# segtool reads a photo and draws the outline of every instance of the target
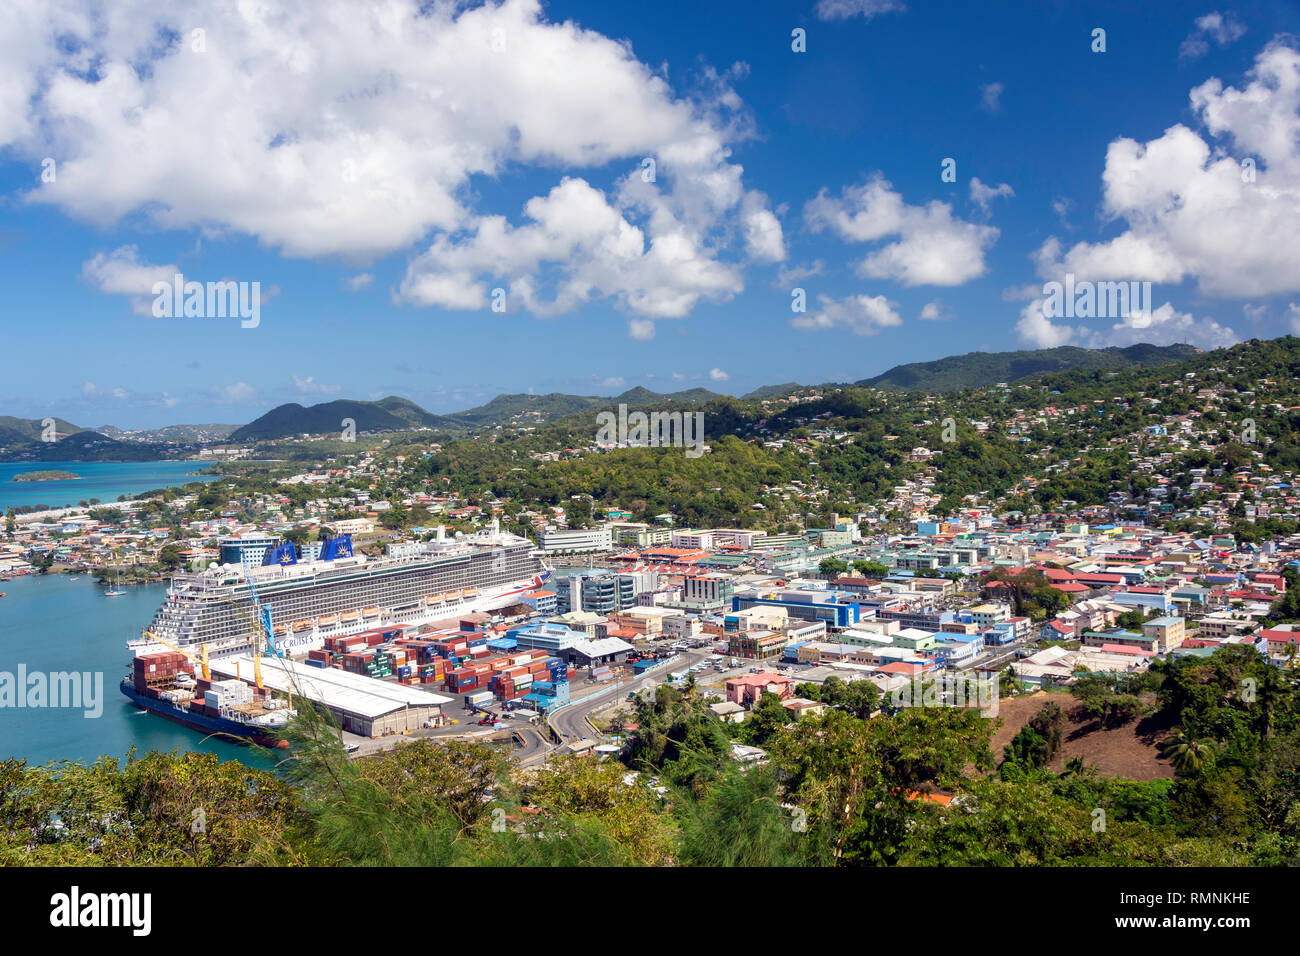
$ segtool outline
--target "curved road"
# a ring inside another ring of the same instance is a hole
[[[631,681],[621,682],[607,689],[587,696],[550,714],[546,723],[563,744],[600,735],[588,720],[593,712],[624,698],[631,692],[639,691],[649,685],[661,682],[668,671],[685,669],[709,656],[711,650],[699,650],[679,653],[675,659]],[[547,740],[544,750],[529,745],[519,762],[526,765],[542,761],[557,745]],[[527,728],[539,737],[544,736],[535,728]]]

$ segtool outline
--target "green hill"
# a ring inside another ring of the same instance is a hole
[[[784,384],[763,386],[741,396],[742,400],[761,400],[785,395],[805,387],[797,383],[789,382]]]
[[[606,409],[622,404],[641,407],[660,404],[703,403],[722,397],[704,388],[695,388],[672,393],[660,393],[638,386],[612,397],[575,395],[562,393],[550,393],[543,395],[521,394],[501,394],[485,405],[447,416],[451,420],[469,427],[491,426],[515,421],[521,416],[530,415],[540,422],[549,422],[593,409]]]
[[[41,440],[45,428],[43,419],[24,419],[0,415],[0,460],[79,461],[148,461],[166,457],[166,448],[143,442],[122,442],[93,430],[85,429],[60,418],[52,418],[59,439],[53,442]]]
[[[229,442],[239,442],[282,438],[302,434],[318,435],[333,433],[342,434],[345,419],[352,419],[357,433],[407,430],[418,426],[409,419],[376,402],[345,400],[336,400],[307,407],[294,402],[278,406],[252,422],[237,429],[230,435]],[[413,414],[411,409],[401,408],[406,416]],[[422,413],[418,406],[411,406]]]
[[[23,419],[10,416],[0,416],[0,445],[5,445],[40,441],[44,427],[42,419]],[[55,416],[53,420],[57,433],[64,436],[84,430],[80,427]]]
[[[390,396],[373,403],[408,423],[415,428],[425,427],[439,429],[457,428],[457,423],[451,418],[429,412],[410,400],[396,396]]]
[[[1167,364],[1199,355],[1200,350],[1190,345],[1161,346],[1138,344],[1124,348],[1089,349],[1067,346],[1050,349],[1003,352],[973,352],[932,361],[895,366],[882,374],[855,384],[890,390],[945,392],[1019,381],[1044,374],[1074,369],[1111,370]]]

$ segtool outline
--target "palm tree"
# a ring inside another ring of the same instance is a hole
[[[1165,754],[1179,773],[1199,772],[1213,755],[1213,744],[1209,741],[1197,741],[1187,731],[1183,730],[1167,740],[1164,745]]]

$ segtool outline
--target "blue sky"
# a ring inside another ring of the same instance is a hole
[[[122,2],[108,21],[73,0],[24,6],[0,36],[0,275],[7,292],[0,413],[134,427],[197,421],[244,422],[283,402],[404,395],[437,412],[471,407],[505,391],[612,393],[640,384],[664,392],[701,385],[738,395],[762,384],[859,380],[901,363],[972,350],[1188,341],[1206,348],[1300,329],[1300,66],[1297,5],[1000,3],[993,6],[873,0],[624,4],[511,0],[503,6],[374,4],[368,22],[357,21],[358,3],[327,3],[248,24],[213,1],[178,14],[161,2]],[[188,280],[260,282],[263,300],[256,329],[227,318],[153,318],[152,283],[179,270]],[[1085,280],[1151,280],[1150,308],[1136,317],[1063,319],[1041,314],[1041,286],[1070,272]],[[494,288],[506,290],[504,314],[489,308]],[[792,313],[792,290],[803,288],[807,311]],[[806,52],[791,50],[793,30],[805,30]],[[644,158],[656,158],[655,182],[641,176]],[[1105,52],[1092,51],[1094,29],[1105,29]],[[946,158],[955,159],[955,182],[940,178]],[[54,159],[55,181],[41,181],[44,159]]]

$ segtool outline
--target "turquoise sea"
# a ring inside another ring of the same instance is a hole
[[[207,466],[198,461],[115,462],[46,462],[0,462],[0,513],[11,507],[43,505],[63,507],[94,498],[109,504],[122,495],[129,496],[163,487],[198,481],[213,481],[216,477],[191,474]],[[80,475],[78,479],[42,482],[15,482],[11,479],[17,474],[43,470],[67,471]]]
[[[105,754],[121,759],[132,745],[139,751],[197,750],[217,753],[223,760],[233,758],[251,766],[270,769],[276,759],[265,752],[232,743],[204,739],[202,734],[141,710],[121,694],[118,681],[129,671],[130,655],[125,642],[138,638],[163,600],[166,585],[125,586],[121,596],[106,597],[90,576],[78,575],[75,581],[63,574],[16,577],[0,585],[6,596],[0,600],[0,672],[17,675],[22,664],[27,674],[74,671],[102,675],[102,714],[87,718],[81,709],[0,707],[0,758],[17,757],[38,764],[60,759],[89,761]]]

